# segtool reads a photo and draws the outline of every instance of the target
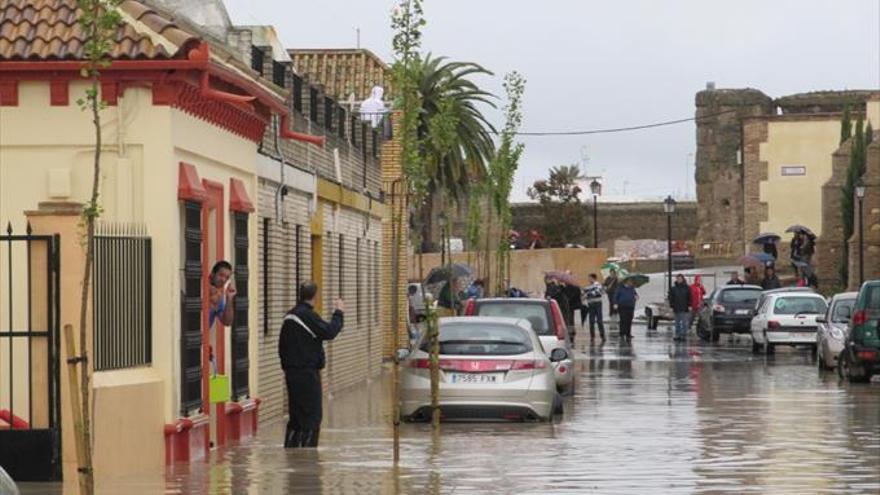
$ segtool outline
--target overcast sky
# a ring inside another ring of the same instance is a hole
[[[527,77],[523,131],[553,131],[621,127],[689,117],[694,115],[694,94],[712,80],[719,87],[755,87],[774,97],[813,90],[877,88],[880,79],[879,0],[835,0],[637,1],[425,0],[426,26],[422,50],[458,60],[479,62],[497,75],[480,81],[485,88],[502,96],[501,79],[506,72],[517,69]],[[526,146],[511,199],[526,200],[525,188],[557,164],[582,163],[586,153],[588,174],[603,175],[607,194],[645,198],[694,195],[693,161],[695,126],[689,123],[657,129],[608,135],[521,138]],[[389,0],[324,0],[309,2],[285,0],[226,0],[230,14],[235,24],[273,24],[286,46],[304,48],[354,47],[357,26],[360,30],[361,45],[392,61],[389,14],[396,2]],[[502,126],[500,110],[489,113],[498,127]]]

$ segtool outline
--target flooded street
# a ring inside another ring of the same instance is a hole
[[[123,480],[103,487],[102,493],[260,494],[299,493],[595,493],[880,493],[880,383],[853,385],[839,383],[835,373],[819,373],[807,350],[780,350],[775,357],[751,356],[748,339],[711,346],[695,342],[674,346],[667,327],[649,333],[639,325],[631,348],[621,348],[613,337],[603,346],[583,346],[576,393],[566,401],[566,414],[552,424],[443,424],[440,441],[433,441],[429,425],[403,425],[402,463],[396,472],[392,466],[388,376],[330,401],[320,450],[285,451],[281,448],[282,424],[263,428],[256,439],[213,455],[212,462],[179,466],[168,471],[166,479]]]

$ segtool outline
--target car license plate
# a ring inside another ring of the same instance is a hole
[[[748,315],[750,314],[750,310],[746,309],[739,309],[735,311],[736,316],[737,315]]]
[[[500,378],[499,374],[491,374],[483,373],[479,374],[461,373],[451,373],[450,379],[451,383],[458,384],[493,384],[499,382]]]

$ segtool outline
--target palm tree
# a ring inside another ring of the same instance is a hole
[[[434,197],[439,194],[448,194],[456,203],[466,195],[470,186],[485,176],[486,168],[494,153],[494,143],[492,137],[496,130],[478,108],[481,103],[494,108],[493,95],[481,89],[469,77],[477,75],[493,75],[480,65],[468,62],[450,62],[444,57],[433,57],[429,53],[425,58],[415,61],[412,70],[422,102],[422,111],[420,116],[418,130],[421,146],[420,152],[425,164],[428,198],[422,209],[422,223],[425,229],[430,229],[433,217]],[[429,230],[424,230],[422,238],[429,241]]]

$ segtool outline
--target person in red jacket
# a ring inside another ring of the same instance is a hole
[[[694,321],[696,321],[699,311],[702,306],[703,300],[706,294],[706,290],[702,284],[700,275],[696,275],[693,282],[690,286],[691,320],[689,326],[693,324]]]

